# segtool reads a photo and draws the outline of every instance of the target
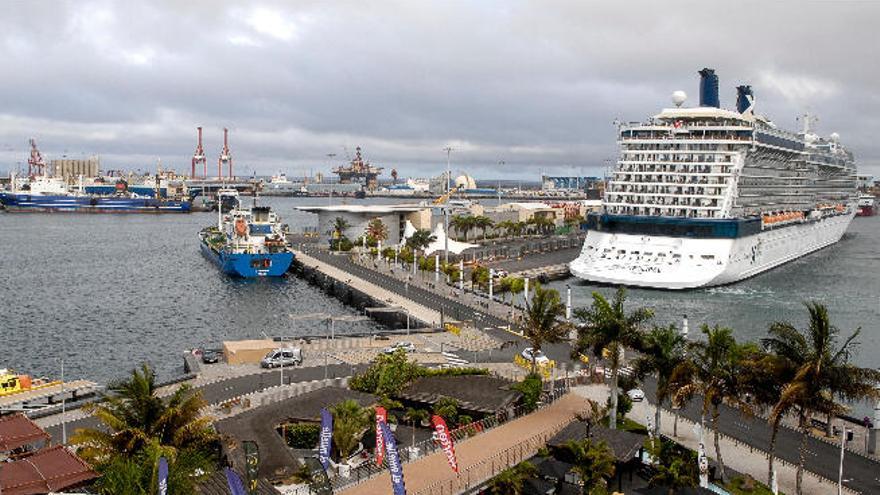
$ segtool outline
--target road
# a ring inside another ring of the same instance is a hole
[[[719,430],[724,434],[757,449],[768,452],[771,434],[771,427],[765,419],[758,417],[747,418],[737,410],[722,404],[719,419]],[[844,464],[844,485],[865,494],[873,494],[880,493],[880,464],[870,459],[857,454],[846,452]],[[839,457],[840,453],[839,444],[833,445],[813,437],[808,437],[807,453],[805,466],[807,470],[832,480],[838,480]],[[776,456],[796,465],[799,461],[800,433],[788,427],[781,427],[777,437]],[[680,411],[681,415],[692,421],[700,422],[701,401],[696,398]],[[653,399],[656,388],[656,380],[652,377],[645,379],[642,387],[648,399]],[[709,455],[714,457],[714,446],[711,436],[707,436],[706,441]],[[765,475],[757,478],[766,482]]]

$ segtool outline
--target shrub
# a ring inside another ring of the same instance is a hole
[[[284,426],[285,435],[288,445],[294,448],[307,449],[313,449],[318,443],[320,435],[320,425],[311,423],[299,423]]]
[[[540,375],[534,374],[530,374],[522,381],[512,386],[513,389],[523,393],[523,402],[529,410],[536,409],[543,387]]]

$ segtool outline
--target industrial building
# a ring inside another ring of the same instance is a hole
[[[100,163],[100,159],[96,157],[92,157],[85,159],[54,159],[50,161],[50,169],[52,174],[56,177],[61,177],[67,180],[74,180],[81,176],[84,178],[95,178],[99,176]]]

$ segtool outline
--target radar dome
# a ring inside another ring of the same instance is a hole
[[[808,133],[804,135],[804,137],[805,141],[809,144],[813,144],[814,143],[818,140],[818,136],[812,133]]]
[[[830,139],[835,143],[839,141],[840,137],[840,135],[836,132],[835,132],[830,135]]]
[[[476,183],[474,179],[466,174],[457,177],[454,182],[455,187],[462,189],[476,189]]]
[[[676,107],[680,107],[687,99],[687,94],[681,90],[677,90],[672,93],[671,98]]]

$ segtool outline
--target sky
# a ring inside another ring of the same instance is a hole
[[[30,1],[0,2],[0,171],[26,166],[29,138],[35,137],[46,159],[99,155],[104,169],[155,170],[157,164],[188,173],[196,141],[196,126],[203,126],[209,169],[215,170],[226,126],[237,174],[326,173],[361,145],[365,158],[404,177],[437,175],[445,168],[448,145],[452,169],[485,179],[538,179],[541,173],[557,175],[599,175],[617,156],[614,121],[642,120],[671,105],[669,95],[677,89],[689,93],[688,105],[697,105],[698,69],[712,66],[720,77],[722,107],[734,107],[736,84],[752,84],[757,109],[783,128],[799,129],[796,117],[808,111],[818,117],[818,134],[839,133],[863,172],[880,176],[880,104],[877,24],[880,20],[880,1],[653,2],[527,1],[238,1]]]

